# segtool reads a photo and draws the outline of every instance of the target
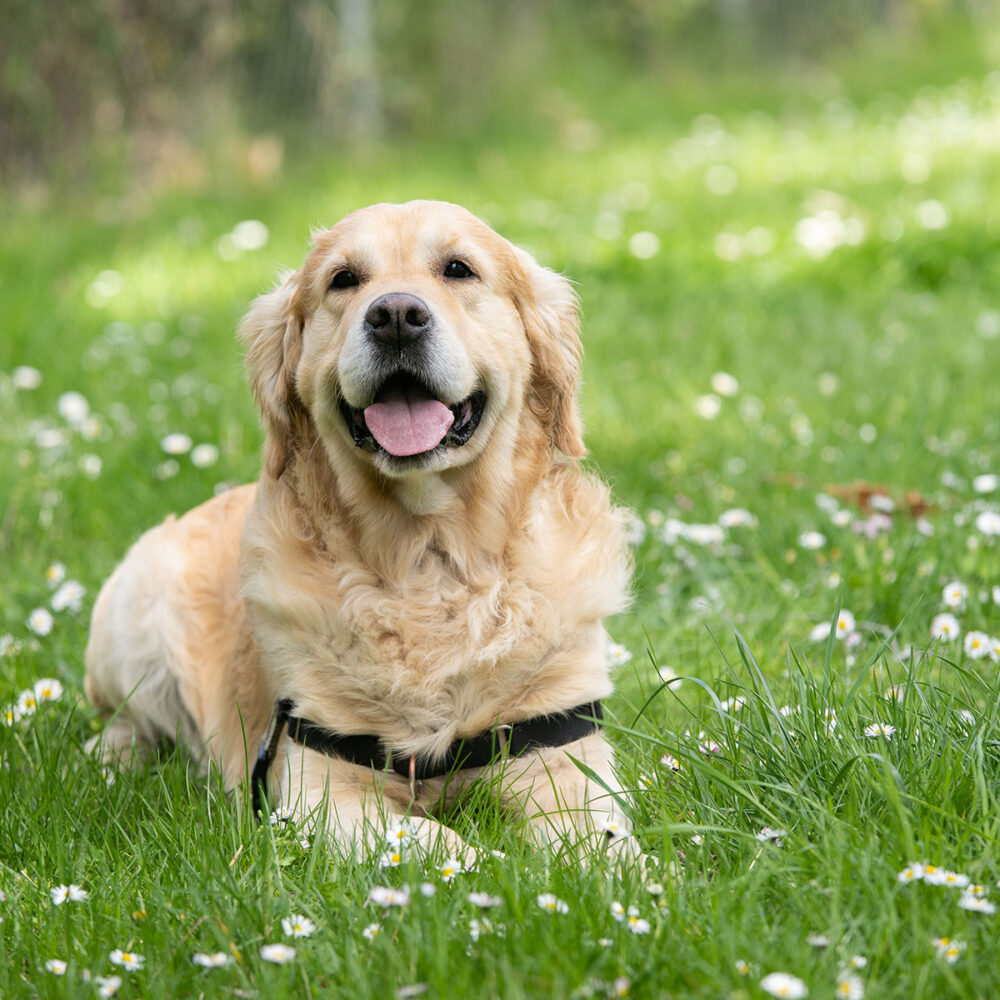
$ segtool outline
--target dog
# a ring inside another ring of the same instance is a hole
[[[613,505],[606,485],[579,466],[585,454],[577,397],[581,354],[576,296],[569,284],[456,204],[419,201],[362,208],[317,235],[303,265],[252,304],[239,330],[266,437],[259,482],[232,489],[142,535],[104,585],[96,602],[86,654],[86,693],[109,722],[93,743],[104,759],[134,764],[164,739],[180,741],[205,765],[219,768],[229,790],[253,782],[255,805],[322,826],[350,850],[374,848],[388,825],[405,821],[416,842],[466,857],[472,847],[436,817],[474,780],[486,777],[543,842],[568,841],[578,849],[631,839],[609,747],[599,727],[600,701],[612,692],[604,620],[627,607],[631,572],[625,513]]]

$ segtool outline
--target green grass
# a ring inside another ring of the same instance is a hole
[[[997,493],[976,493],[974,476],[1000,471],[996,368],[1000,329],[1000,81],[987,73],[987,33],[911,57],[871,55],[845,66],[833,95],[784,81],[737,93],[726,79],[675,102],[628,87],[623,111],[595,108],[604,139],[586,153],[505,133],[473,150],[456,143],[410,143],[355,160],[335,152],[294,162],[267,187],[219,175],[202,189],[6,209],[0,259],[0,556],[0,633],[14,640],[0,660],[0,706],[42,677],[58,677],[66,693],[0,735],[0,995],[92,997],[116,947],[145,955],[145,969],[124,974],[120,996],[389,996],[418,983],[439,998],[605,996],[623,976],[633,997],[761,998],[760,977],[776,969],[798,975],[814,997],[834,997],[838,971],[856,954],[869,997],[987,997],[997,989],[997,917],[958,909],[958,890],[896,881],[908,861],[927,861],[962,872],[1000,898],[1000,734],[997,665],[929,637],[946,582],[968,585],[960,627],[1000,635],[997,540],[974,527],[977,514],[998,507]],[[99,728],[81,693],[87,611],[103,579],[142,529],[257,471],[260,437],[232,331],[250,298],[302,258],[310,229],[367,202],[422,196],[460,201],[579,283],[587,354],[583,400],[594,463],[649,529],[636,548],[636,603],[610,629],[633,656],[620,667],[609,723],[643,848],[679,869],[654,896],[640,873],[572,863],[533,850],[488,807],[488,789],[456,810],[453,821],[470,840],[507,853],[446,884],[418,863],[389,871],[348,860],[320,839],[303,849],[298,831],[256,825],[179,751],[110,783],[80,747]],[[900,510],[873,540],[851,526],[865,518],[847,487],[859,481],[883,485],[900,506],[912,490],[926,505],[922,522]],[[52,597],[44,572],[56,561],[88,589],[81,612],[58,612],[51,635],[34,637],[25,622]],[[852,218],[860,238],[814,257],[795,236],[800,220],[821,213],[831,229]],[[288,967],[261,961],[261,944],[283,940],[281,918],[303,912],[318,926]],[[663,523],[710,524],[735,506],[752,511],[757,526],[731,527],[713,544],[663,536]],[[260,218],[271,230],[267,247],[224,262],[215,241],[243,218]],[[160,439],[176,430],[220,449],[215,466],[163,454]],[[846,608],[858,619],[858,645],[808,640],[812,629]],[[97,418],[85,437],[57,414],[58,398],[70,389],[84,394]],[[719,370],[739,380],[710,421],[694,409]],[[382,914],[366,897],[378,883],[411,887],[411,906]],[[651,933],[633,936],[611,917],[611,902],[637,906]],[[121,292],[95,305],[93,280],[108,268],[121,274]],[[238,956],[226,969],[198,970],[190,954],[220,950]],[[949,936],[968,945],[954,966],[937,957],[931,938]],[[10,386],[16,366],[36,366],[43,382],[32,392]],[[90,897],[54,907],[50,887],[78,882]],[[658,235],[659,252],[640,260],[628,245],[642,231]],[[535,900],[550,891],[570,904],[566,915],[544,913]],[[465,897],[484,889],[503,901],[483,915]],[[471,940],[469,921],[486,917],[496,929]],[[896,727],[891,740],[863,735],[874,722]],[[756,839],[764,826],[787,831],[780,845]],[[70,962],[64,979],[44,970],[51,957]],[[667,688],[657,671],[668,666],[685,680]],[[817,550],[799,543],[807,530],[826,536]],[[89,454],[102,464],[92,479],[80,463]],[[383,932],[370,943],[361,931],[376,920]],[[837,513],[816,503],[833,492]]]

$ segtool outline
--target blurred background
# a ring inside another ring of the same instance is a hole
[[[903,58],[911,75],[934,63],[932,75],[976,73],[995,55],[996,6],[993,0],[844,0],[835,4],[796,0],[513,0],[500,4],[452,0],[130,0],[6,0],[0,70],[0,168],[7,193],[38,202],[58,188],[151,194],[165,186],[200,187],[219,171],[260,183],[274,179],[291,159],[313,153],[344,158],[413,137],[491,145],[527,140],[585,152],[609,137],[688,117],[717,103],[748,109],[769,94],[831,99],[849,97],[850,86]],[[842,77],[845,60],[858,72]]]

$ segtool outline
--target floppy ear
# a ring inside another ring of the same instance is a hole
[[[577,297],[567,279],[539,265],[525,252],[518,249],[517,255],[526,279],[515,289],[515,297],[532,353],[532,378],[529,393],[529,406],[545,427],[551,441],[566,457],[579,458],[586,456],[577,396],[582,350],[580,338]]]
[[[241,322],[237,334],[247,350],[246,361],[250,383],[263,418],[267,437],[265,448],[265,469],[272,476],[279,477],[290,459],[293,441],[305,417],[305,410],[295,388],[294,378],[302,347],[303,318],[297,299],[300,275],[296,272],[285,278],[279,288],[256,299]]]

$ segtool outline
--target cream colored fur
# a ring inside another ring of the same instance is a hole
[[[244,782],[277,697],[294,698],[297,713],[343,733],[376,733],[396,754],[441,754],[454,739],[609,695],[604,619],[626,605],[630,569],[621,515],[610,502],[607,488],[575,462],[584,452],[576,398],[580,353],[575,299],[569,286],[456,205],[415,202],[365,208],[318,235],[303,267],[254,303],[242,325],[250,378],[268,433],[260,482],[231,491],[145,533],[105,585],[96,603],[87,655],[86,692],[96,707],[113,718],[99,743],[106,757],[138,755],[161,739],[181,740],[206,763],[220,767],[229,788]],[[365,374],[364,310],[376,297],[393,290],[422,297],[435,316],[434,357],[457,400],[477,386],[488,396],[482,423],[467,444],[406,467],[357,449],[337,405]],[[410,812],[427,844],[439,838],[454,852],[466,848],[431,814],[478,775],[471,771],[424,783],[413,802],[407,780],[305,750],[285,738],[271,776],[274,799],[301,818],[320,815],[336,837],[357,846],[394,818]],[[605,819],[625,825],[614,799],[568,759],[581,759],[611,787],[616,787],[608,745],[597,735],[510,761],[491,776],[543,837],[597,838]],[[472,266],[474,280],[445,279],[443,265],[455,257]],[[331,276],[346,266],[363,278],[357,288],[330,289]]]

